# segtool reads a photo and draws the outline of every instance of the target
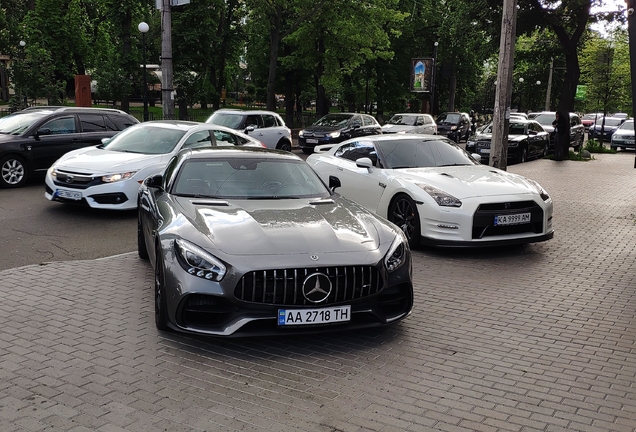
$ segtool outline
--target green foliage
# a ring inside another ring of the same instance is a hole
[[[608,153],[615,154],[616,150],[605,147],[602,142],[600,142],[597,140],[593,138],[589,139],[588,139],[585,146],[585,150],[589,151],[591,153]]]

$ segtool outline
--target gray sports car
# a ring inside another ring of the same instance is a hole
[[[291,153],[265,149],[213,148],[184,150],[170,160],[163,174],[147,178],[140,189],[138,199],[138,253],[141,258],[150,260],[155,272],[155,318],[158,329],[221,336],[289,334],[389,325],[409,316],[413,303],[411,255],[406,238],[399,228],[333,192],[340,182],[334,178],[328,188],[302,159]]]

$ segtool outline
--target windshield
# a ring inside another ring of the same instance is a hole
[[[313,124],[319,126],[342,127],[346,125],[349,119],[353,116],[345,114],[328,114],[320,119]]]
[[[417,116],[413,115],[395,115],[387,122],[389,123],[387,124],[412,126],[416,124]]]
[[[103,146],[103,148],[112,151],[146,154],[164,154],[171,153],[175,148],[180,139],[185,135],[185,130],[162,127],[144,124],[131,127],[119,133]]]
[[[605,126],[619,126],[621,125],[623,120],[614,118],[605,118]],[[596,124],[599,128],[603,123],[603,119],[596,121]]]
[[[440,124],[455,124],[459,123],[461,118],[460,114],[452,113],[447,114],[445,113],[440,115],[437,119],[436,123],[439,125]]]
[[[224,126],[233,129],[239,129],[239,128],[244,117],[244,114],[239,113],[216,112],[205,122],[208,123]]]
[[[184,164],[179,173],[173,189],[173,193],[180,196],[230,199],[263,199],[326,198],[332,195],[314,172],[302,161],[271,159],[237,158],[215,158],[213,159],[190,159]]]
[[[619,129],[621,130],[634,131],[634,121],[627,121],[623,123]]]
[[[510,123],[509,126],[509,135],[526,135],[525,124],[526,123]],[[492,129],[493,125],[491,122],[483,131],[485,133],[492,133]]]
[[[556,117],[555,113],[547,113],[543,114],[540,114],[536,117],[533,119],[542,125],[547,125],[551,126],[556,119]]]
[[[14,114],[4,117],[0,123],[0,133],[4,134],[19,135],[21,134],[31,127],[35,122],[39,120],[44,116],[48,114],[47,112],[35,111],[24,113]]]
[[[393,169],[423,167],[436,167],[466,165],[477,165],[478,163],[464,150],[455,144],[446,141],[436,140],[413,140],[398,139],[387,141],[380,141],[375,144],[381,151],[387,168]]]

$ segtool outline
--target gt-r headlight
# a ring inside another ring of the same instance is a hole
[[[462,203],[459,199],[449,194],[427,184],[416,183],[416,185],[422,189],[426,192],[436,201],[439,206],[450,207],[461,207]]]
[[[405,261],[407,246],[406,238],[403,233],[399,231],[387,253],[384,259],[384,263],[387,270],[390,273],[394,271],[400,267]]]
[[[545,191],[539,183],[531,179],[528,179],[529,182],[535,189],[539,194],[544,201],[546,201],[550,199],[550,197],[546,191]]]
[[[299,132],[299,137],[303,137],[304,135],[304,131],[302,130],[300,131]]]
[[[102,176],[101,179],[103,182],[108,183],[116,182],[129,179],[135,175],[137,171],[131,171],[133,172],[129,172],[113,174]]]
[[[184,270],[193,275],[204,279],[218,282],[222,280],[227,270],[225,265],[215,257],[201,248],[185,240],[177,239],[174,244],[177,255],[178,261]]]
[[[332,138],[336,138],[340,137],[341,133],[340,131],[335,131],[328,134],[328,136]]]

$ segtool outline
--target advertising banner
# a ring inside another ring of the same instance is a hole
[[[432,89],[432,76],[434,64],[433,58],[415,58],[411,60],[411,69],[410,73],[411,77],[410,84],[410,88],[411,92],[430,93]]]

